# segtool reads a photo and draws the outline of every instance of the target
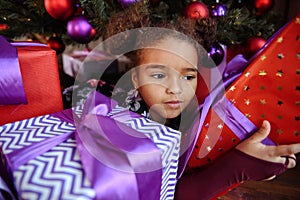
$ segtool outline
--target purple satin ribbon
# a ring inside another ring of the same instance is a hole
[[[31,42],[12,42],[11,45],[14,46],[22,47],[31,46],[43,47],[47,47],[47,46],[46,44]]]
[[[107,117],[94,115],[87,115],[85,118],[84,126],[80,126],[77,130],[76,139],[82,163],[86,173],[94,188],[98,199],[131,199],[135,200],[147,198],[152,199],[159,199],[162,176],[161,165],[161,153],[154,143],[147,138],[141,138],[140,132],[136,132],[124,124]]]
[[[7,161],[12,171],[16,170],[17,168],[26,163],[30,160],[35,158],[40,155],[48,151],[53,147],[70,138],[74,133],[75,132],[71,131],[58,136],[55,136],[51,138],[43,140],[43,141],[35,143],[29,146],[27,146],[17,150],[15,150],[7,155],[8,160]]]
[[[69,138],[75,136],[84,170],[92,184],[96,192],[96,199],[159,199],[160,195],[162,176],[162,169],[161,152],[151,140],[147,138],[141,133],[112,118],[106,116],[111,109],[111,105],[116,105],[114,101],[97,92],[91,93],[86,102],[82,117],[80,120],[72,113],[71,109],[56,113],[51,115],[71,123],[75,123],[76,127],[76,131],[72,131],[14,151],[6,155],[9,165],[13,171],[23,164],[47,151]],[[127,116],[123,113],[117,119],[125,120]],[[128,120],[132,115],[127,115]]]
[[[201,112],[199,121],[193,124],[193,125],[187,134],[193,135],[190,138],[190,146],[180,159],[179,166],[178,175],[178,179],[181,177],[187,164],[192,153],[194,149],[201,130],[207,115],[212,106],[221,98],[225,95],[225,89],[241,74],[246,67],[248,62],[243,56],[239,54],[232,59],[227,65],[223,74],[222,80],[217,85],[210,93],[205,99],[203,104],[199,105],[197,112]],[[223,113],[221,117],[222,118],[225,110],[220,110],[219,114]],[[244,133],[240,133],[237,130],[236,134],[239,135],[246,134]],[[250,124],[247,118],[242,120],[245,121]],[[226,107],[221,102],[220,106]],[[247,130],[250,128],[246,128]],[[244,126],[244,124],[241,125]]]
[[[112,117],[105,117],[110,110],[117,105],[117,102],[97,92],[92,92],[87,99],[83,111],[82,122],[83,126],[77,126],[77,130],[76,139],[81,156],[83,165],[88,177],[92,182],[98,199],[152,199],[159,199],[161,187],[162,175],[162,170],[161,152],[151,140],[141,133],[120,122],[136,117],[140,116],[131,112],[126,113],[122,112]]]
[[[0,48],[1,46],[0,53],[0,105],[28,104],[26,97],[23,83],[18,58],[17,49],[10,44],[3,36],[0,36]]]
[[[243,140],[247,138],[259,129],[241,112],[235,107],[233,103],[232,103],[225,97],[224,97],[216,104],[212,106],[213,110],[217,113],[220,118],[224,120],[224,122],[240,140]],[[261,142],[265,144],[268,145],[275,145],[275,144],[270,138],[267,138]]]
[[[9,166],[12,171],[16,170],[17,168],[26,163],[30,160],[35,158],[40,155],[48,151],[55,146],[70,138],[74,135],[74,131],[70,131],[60,135],[49,138],[44,140],[16,150],[6,155]],[[73,118],[73,114],[72,109],[68,109],[61,112],[55,113],[52,114],[52,116],[60,118],[62,120],[73,124],[74,123]]]

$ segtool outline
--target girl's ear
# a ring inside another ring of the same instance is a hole
[[[138,79],[137,68],[136,70],[135,68],[131,70],[131,78],[134,88],[137,89],[138,87]]]

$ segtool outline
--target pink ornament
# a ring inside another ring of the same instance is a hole
[[[207,6],[204,3],[195,1],[188,4],[186,8],[184,9],[184,13],[185,17],[195,19],[207,18],[209,15],[209,10]]]
[[[66,20],[70,18],[73,15],[77,8],[76,0],[44,0],[44,5],[46,10],[50,16],[58,20]]]
[[[77,16],[72,19],[68,21],[67,28],[68,35],[74,40],[79,43],[87,43],[91,41],[94,37],[96,33],[95,29],[94,29],[85,16]]]

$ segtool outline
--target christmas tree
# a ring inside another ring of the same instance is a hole
[[[242,45],[249,50],[254,51],[261,47],[268,38],[285,23],[281,14],[271,10],[274,5],[274,0],[227,0],[223,3],[219,1],[207,0],[200,1],[184,0],[82,0],[0,0],[0,34],[12,40],[21,36],[47,44],[59,53],[63,52],[65,45],[77,43],[82,44],[88,44],[90,41],[99,39],[102,35],[109,18],[116,13],[124,10],[136,3],[144,4],[143,6],[151,8],[151,16],[156,20],[172,20],[179,16],[183,16],[191,18],[198,18],[210,16],[215,17],[218,23],[217,42],[225,45],[229,47],[233,46]],[[237,50],[242,51],[239,46]],[[74,29],[75,26],[81,29]]]

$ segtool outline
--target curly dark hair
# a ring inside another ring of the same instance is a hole
[[[123,49],[138,49],[135,47],[144,47],[148,45],[153,44],[166,37],[169,33],[160,32],[155,34],[144,32],[138,35],[127,32],[133,29],[139,28],[144,29],[142,28],[152,27],[163,28],[173,30],[178,32],[177,36],[184,37],[181,35],[185,35],[185,39],[193,40],[204,47],[204,49],[208,49],[216,39],[217,28],[217,24],[215,19],[210,17],[198,19],[191,19],[181,16],[174,19],[168,21],[164,20],[154,20],[151,16],[152,11],[150,6],[143,3],[136,3],[121,12],[117,13],[109,19],[103,38],[106,39],[115,35],[122,33],[122,37],[118,37],[118,40],[111,41],[109,49],[114,54],[121,54]]]

